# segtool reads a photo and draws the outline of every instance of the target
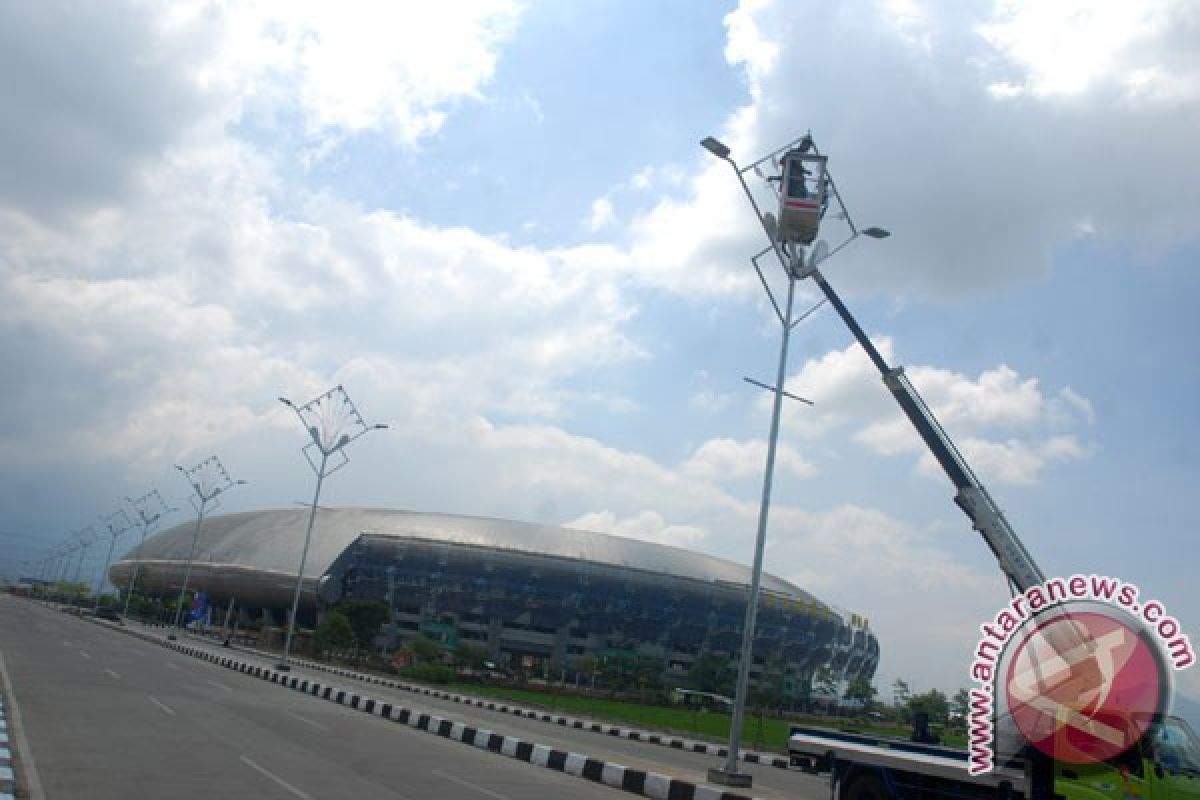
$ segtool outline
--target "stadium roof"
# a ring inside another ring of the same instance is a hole
[[[323,575],[339,555],[361,535],[413,539],[489,548],[531,555],[576,559],[615,567],[660,573],[703,582],[748,585],[750,568],[723,559],[675,547],[601,533],[490,518],[394,510],[345,508],[318,510],[305,571],[308,579]],[[194,562],[214,570],[227,565],[259,571],[295,575],[299,563],[308,509],[249,511],[204,519]],[[186,522],[154,536],[122,558],[125,565],[135,560],[177,562],[186,561],[196,523]],[[811,603],[815,598],[791,583],[764,573],[762,589]]]

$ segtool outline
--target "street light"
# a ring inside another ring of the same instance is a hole
[[[282,656],[277,668],[282,671],[289,670],[288,658],[293,637],[308,551],[324,478],[345,466],[349,460],[344,447],[371,430],[387,429],[385,424],[367,425],[340,384],[299,408],[287,398],[279,397],[280,402],[294,411],[312,440],[302,448],[302,453],[317,477],[315,492],[311,506]],[[328,469],[329,457],[337,453],[342,461]],[[320,455],[318,465],[310,451],[315,448]]]
[[[94,596],[95,601],[94,608],[98,608],[103,587],[107,579],[107,574],[116,540],[133,526],[124,509],[119,510],[103,518],[104,528],[109,538],[109,545],[104,566],[97,581]]]
[[[808,262],[804,262],[803,249],[794,244],[787,250],[777,236],[777,224],[773,215],[762,213],[745,179],[745,172],[758,169],[759,165],[797,146],[803,151],[815,150],[811,136],[807,134],[742,169],[732,158],[730,148],[713,137],[706,137],[700,144],[711,154],[727,162],[733,170],[770,244],[750,259],[781,326],[781,340],[775,385],[771,386],[750,379],[746,380],[772,392],[773,401],[749,592],[744,620],[734,703],[726,762],[722,767],[708,769],[708,781],[727,786],[750,787],[753,777],[737,770],[749,675],[752,664],[758,602],[782,404],[784,396],[812,404],[807,400],[784,391],[790,334],[796,325],[823,304],[823,300],[793,320],[793,304],[796,284],[815,273],[819,263],[840,250],[861,234],[873,238],[885,238],[889,233],[874,226],[860,231],[855,227],[830,177],[829,187],[852,234],[831,252],[823,241],[814,246]],[[787,295],[782,311],[757,260],[769,251],[774,251],[787,281]]]
[[[138,547],[138,557],[135,561],[133,571],[127,587],[123,615],[127,617],[133,592],[140,569],[141,557],[141,551],[150,528],[164,516],[176,510],[168,507],[158,491],[155,489],[136,499],[125,498],[133,509],[141,527],[141,535]]]
[[[238,485],[243,485],[247,482],[243,480],[233,481],[218,458],[214,455],[187,470],[178,465],[175,466],[193,490],[195,497],[188,498],[197,514],[197,521],[194,529],[183,583],[179,597],[178,606],[172,628],[179,628],[200,530],[210,502],[214,502],[213,509],[219,507],[219,495]],[[173,632],[167,636],[173,641],[177,636]]]
[[[94,533],[94,526],[89,525],[74,534],[80,546],[80,557],[76,567],[72,583],[78,584],[81,570],[88,548],[98,540]]]

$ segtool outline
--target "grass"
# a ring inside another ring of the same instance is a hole
[[[596,719],[679,733],[697,738],[724,741],[728,738],[732,715],[719,712],[690,710],[678,707],[646,705],[631,702],[508,687],[460,683],[452,685],[454,690],[467,694],[492,697]],[[824,718],[811,718],[803,720],[785,720],[767,717],[761,720],[749,711],[742,728],[742,741],[745,747],[785,753],[791,724],[806,723],[850,730],[866,734],[907,738],[908,728],[858,724],[853,721]]]

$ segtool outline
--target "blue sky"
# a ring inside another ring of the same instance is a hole
[[[402,12],[370,3],[327,10],[319,4],[15,5],[0,14],[0,91],[10,120],[0,139],[0,362],[9,378],[0,428],[3,570],[42,554],[122,501],[156,486],[179,504],[184,488],[171,467],[217,454],[248,485],[227,496],[227,510],[291,506],[311,493],[301,431],[274,398],[305,400],[341,381],[367,417],[393,427],[355,443],[350,467],[328,483],[324,502],[491,515],[604,530],[750,561],[768,418],[767,398],[740,378],[771,379],[779,336],[748,262],[762,237],[730,171],[697,145],[711,133],[747,162],[811,129],[857,221],[891,229],[890,240],[854,243],[824,270],[889,357],[904,366],[981,475],[1047,573],[1102,571],[1141,584],[1194,632],[1200,606],[1191,572],[1196,446],[1198,252],[1200,83],[1196,11],[1183,3],[797,3],[511,4],[497,0]],[[903,676],[916,688],[963,686],[975,628],[1006,600],[998,571],[842,325],[823,309],[793,336],[788,387],[817,404],[785,413],[766,568],[871,621],[884,646],[879,685]],[[1200,681],[1184,672],[1180,689],[1200,698]]]

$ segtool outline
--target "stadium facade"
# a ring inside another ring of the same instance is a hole
[[[380,633],[392,647],[422,634],[452,646],[464,641],[486,648],[494,659],[536,672],[562,666],[581,654],[646,656],[661,660],[667,673],[686,674],[696,659],[706,653],[737,658],[750,575],[748,567],[688,550],[599,533],[487,518],[375,509],[323,509],[318,512],[302,590],[301,621],[311,623],[320,610],[347,598],[390,600],[392,620]],[[238,513],[208,518],[201,527],[189,585],[207,593],[214,606],[222,607],[232,599],[241,611],[281,618],[291,603],[309,511],[296,509]],[[783,667],[785,691],[793,695],[824,665],[844,680],[874,676],[880,646],[863,619],[831,608],[795,585],[770,575],[763,575],[752,678],[770,662]],[[195,524],[185,523],[150,538],[109,569],[114,585],[126,587],[138,562],[137,591],[170,595],[181,587]]]

